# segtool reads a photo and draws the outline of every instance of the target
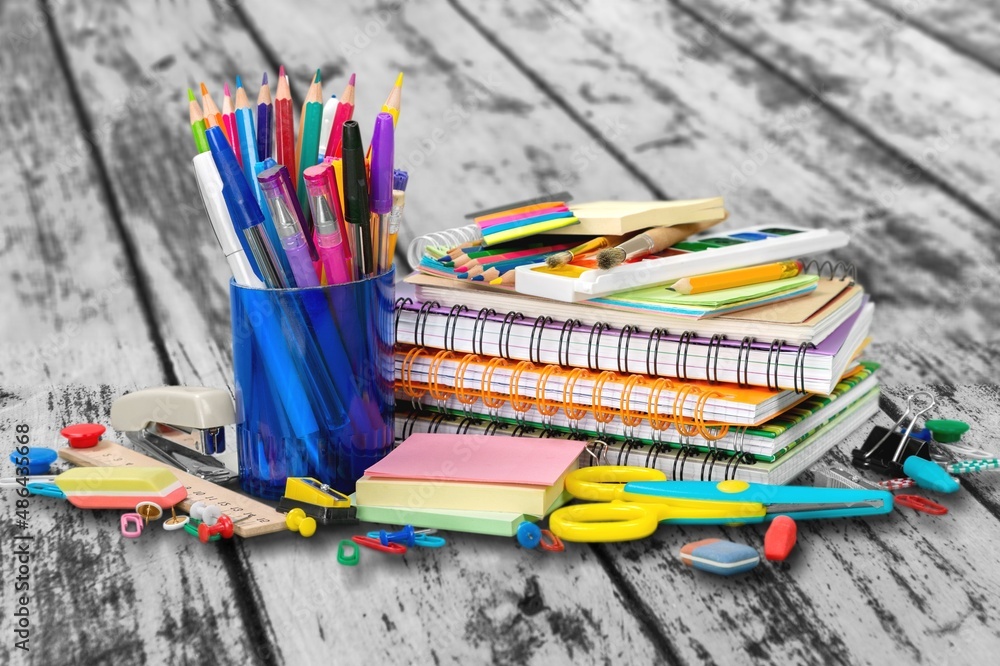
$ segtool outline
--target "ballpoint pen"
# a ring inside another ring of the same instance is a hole
[[[389,252],[389,218],[392,208],[394,145],[394,138],[392,116],[387,113],[379,113],[376,119],[372,142],[372,155],[370,165],[370,176],[371,184],[369,201],[373,224],[376,230],[377,241],[377,253],[376,272],[380,273],[386,270],[391,262]]]
[[[401,225],[403,212],[405,205],[405,191],[408,181],[408,171],[397,169],[393,173],[393,203],[391,212],[389,218],[389,245],[388,250],[389,264],[392,265],[399,230]]]
[[[291,267],[295,287],[303,288],[320,285],[312,262],[299,208],[287,174],[287,170],[282,164],[260,173],[257,177],[281,242],[281,246]]]
[[[256,265],[256,270],[266,286],[272,288],[287,286],[278,271],[274,250],[267,238],[263,225],[264,217],[251,188],[238,164],[232,147],[226,139],[221,127],[215,124],[214,118],[209,118],[206,136],[211,152],[223,184],[223,192],[229,213],[234,225],[242,236],[244,246]]]
[[[368,187],[365,164],[364,150],[358,123],[354,120],[345,121],[343,128],[343,173],[345,208],[345,217],[349,230],[349,240],[356,279],[368,278],[374,272],[372,249]]]
[[[331,166],[325,163],[305,169],[304,178],[313,217],[317,249],[323,269],[325,284],[340,284],[352,281],[343,226],[343,215],[336,189],[335,178]]]

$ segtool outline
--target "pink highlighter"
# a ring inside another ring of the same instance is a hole
[[[347,246],[344,242],[344,218],[340,205],[340,200],[333,167],[328,163],[322,163],[306,169],[303,173],[304,180],[314,223],[315,242],[326,284],[340,284],[352,281],[352,274],[349,263]]]
[[[287,168],[281,164],[261,172],[257,177],[272,217],[277,233],[291,269],[296,287],[301,288],[319,286],[320,282],[310,254],[310,245],[305,235],[303,216],[293,189]]]

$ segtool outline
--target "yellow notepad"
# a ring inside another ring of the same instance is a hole
[[[440,509],[515,513],[542,517],[563,491],[567,470],[553,486],[533,486],[456,482],[432,480],[417,480],[362,477],[356,484],[356,499],[358,507],[370,506],[397,507],[408,509]]]
[[[677,201],[651,201],[639,202],[617,201],[601,201],[568,205],[579,220],[579,224],[545,232],[552,235],[618,236],[658,226],[671,226],[688,223],[713,221],[720,222],[727,216],[722,197]]]

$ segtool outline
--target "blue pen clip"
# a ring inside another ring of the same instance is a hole
[[[667,481],[631,482],[626,484],[625,492],[637,494],[686,500],[700,500],[720,502],[743,502],[758,503],[765,506],[766,515],[762,517],[741,518],[736,517],[730,522],[739,523],[768,521],[779,515],[787,515],[795,519],[811,519],[878,515],[890,513],[893,507],[893,497],[891,492],[880,490],[830,488],[802,486],[780,486],[753,484],[738,480],[728,480],[720,482],[682,481]]]

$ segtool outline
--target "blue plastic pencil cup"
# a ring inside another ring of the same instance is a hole
[[[287,477],[312,476],[344,493],[351,493],[365,469],[385,455],[393,445],[394,377],[394,269],[379,276],[350,283],[302,289],[252,289],[230,282],[240,486],[255,496],[272,499],[281,498]]]

